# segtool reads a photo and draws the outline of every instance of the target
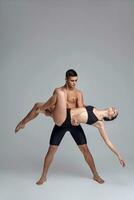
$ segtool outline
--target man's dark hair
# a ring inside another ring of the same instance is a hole
[[[66,76],[67,80],[70,76],[78,76],[75,70],[71,69],[70,69],[66,71]]]

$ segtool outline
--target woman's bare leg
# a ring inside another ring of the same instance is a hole
[[[31,110],[26,116],[26,117],[23,118],[19,123],[15,129],[15,132],[18,132],[19,130],[24,128],[26,123],[27,123],[38,116],[38,114],[42,111],[40,109],[44,103],[35,103],[35,104]]]
[[[45,109],[47,109],[53,106],[54,105],[55,105],[57,99],[55,98],[57,98],[56,95],[54,95],[50,97],[47,102],[41,103],[36,103],[31,110],[22,121],[21,120],[15,129],[15,132],[17,132],[21,129],[25,127],[25,124],[32,120],[33,119],[38,116],[39,113],[44,113],[45,115]]]
[[[46,103],[36,103],[31,110],[19,123],[15,129],[15,132],[18,132],[19,130],[24,128],[26,123],[27,123],[37,117],[39,113],[44,113],[45,115],[45,109],[50,107],[54,105],[55,105],[55,107],[51,116],[57,125],[61,125],[64,121],[66,118],[66,103],[65,94],[64,92],[59,90],[59,91],[55,92],[57,93],[51,97],[50,98]]]
[[[53,112],[53,119],[56,124],[60,126],[65,120],[66,118],[66,108],[67,110],[66,101],[66,97],[64,91],[59,90],[56,94],[57,94],[57,100],[55,106],[55,108]]]

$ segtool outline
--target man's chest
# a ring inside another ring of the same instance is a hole
[[[77,101],[77,94],[74,92],[67,92],[67,103],[76,103]]]

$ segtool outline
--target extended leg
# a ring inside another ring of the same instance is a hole
[[[22,121],[21,120],[15,129],[15,132],[18,132],[19,130],[24,128],[26,123],[27,123],[33,119],[38,116],[39,113],[44,113],[45,115],[45,109],[48,109],[54,106],[54,109],[52,113],[51,118],[52,116],[54,121],[57,125],[61,125],[64,121],[66,118],[66,104],[65,93],[62,91],[57,91],[56,94],[55,94],[51,97],[50,98],[46,103],[36,103],[31,110]]]
[[[26,117],[23,118],[22,121],[21,120],[15,129],[15,132],[18,132],[19,130],[24,128],[26,123],[27,123],[38,116],[38,114],[42,111],[40,109],[44,103],[35,103],[35,104],[31,110],[26,116]]]
[[[44,164],[42,174],[40,178],[36,183],[38,185],[39,185],[43,184],[46,180],[48,178],[46,178],[48,170],[50,166],[50,164],[51,164],[54,157],[55,152],[56,153],[58,146],[54,145],[50,145],[50,146],[44,160]]]
[[[87,144],[83,144],[85,145],[79,145],[79,148],[83,154],[84,158],[85,158],[85,160],[89,166],[93,174],[93,179],[99,183],[104,183],[104,180],[99,176],[95,166],[93,158],[90,152],[89,151]]]

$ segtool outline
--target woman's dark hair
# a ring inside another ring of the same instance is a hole
[[[71,69],[70,69],[66,71],[66,76],[67,80],[70,76],[78,76],[75,70]]]
[[[112,121],[113,120],[118,116],[118,112],[117,115],[113,117],[110,119],[107,117],[102,118],[105,120],[103,121]]]

